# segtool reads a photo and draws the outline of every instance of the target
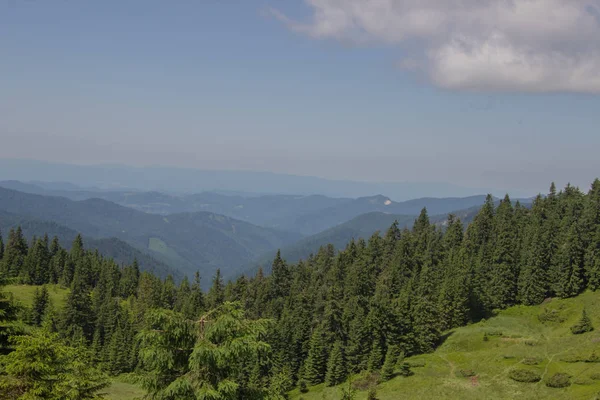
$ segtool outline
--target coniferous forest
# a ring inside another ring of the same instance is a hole
[[[213,276],[210,290],[203,293],[199,275],[176,282],[171,276],[164,279],[140,270],[138,264],[120,265],[86,248],[80,235],[67,251],[56,238],[41,237],[26,241],[20,228],[0,235],[0,271],[3,284],[36,285],[31,308],[17,304],[5,293],[0,302],[0,342],[1,356],[0,397],[4,399],[99,399],[111,376],[127,373],[147,392],[148,399],[284,399],[290,390],[323,383],[334,387],[360,371],[378,371],[382,379],[390,379],[401,357],[431,352],[444,340],[447,331],[494,315],[497,311],[516,305],[538,305],[549,297],[569,298],[600,287],[600,180],[594,181],[588,193],[570,185],[559,191],[552,185],[547,195],[539,195],[527,208],[507,196],[496,205],[490,195],[468,227],[452,214],[442,226],[431,223],[425,208],[410,229],[400,230],[397,224],[367,240],[352,241],[339,251],[327,245],[308,259],[289,265],[278,253],[268,274],[241,275],[234,281],[224,282],[219,271]],[[64,304],[51,301],[48,286],[69,288]],[[400,372],[410,376],[409,366],[403,365]]]

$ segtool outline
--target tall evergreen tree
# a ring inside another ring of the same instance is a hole
[[[36,288],[34,293],[33,300],[32,308],[31,323],[36,326],[40,326],[43,320],[47,310],[50,305],[50,301],[49,294],[47,287],[45,285],[40,288]]]
[[[213,278],[212,285],[207,296],[208,304],[210,308],[216,308],[225,301],[225,296],[223,280],[220,269],[217,269]]]
[[[346,365],[346,361],[344,355],[343,344],[338,340],[333,347],[331,354],[328,361],[327,370],[325,378],[325,382],[327,386],[335,386],[345,381],[347,374]]]
[[[313,331],[310,341],[310,347],[304,368],[304,378],[309,382],[314,385],[324,382],[327,369],[327,365],[329,356],[327,345],[327,333],[320,324]]]
[[[490,285],[490,301],[492,307],[501,309],[515,304],[516,300],[518,271],[515,258],[516,242],[516,233],[513,208],[509,197],[507,194],[498,207],[495,215],[494,234],[495,238]]]

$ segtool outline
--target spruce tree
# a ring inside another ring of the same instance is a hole
[[[589,332],[594,330],[593,326],[589,317],[585,309],[583,309],[581,319],[574,325],[570,328],[572,333],[575,334],[580,334]]]
[[[327,334],[321,325],[318,325],[313,332],[310,340],[309,349],[304,369],[304,378],[310,383],[314,385],[324,382],[327,369],[328,356],[327,347]]]
[[[259,356],[269,353],[269,345],[260,339],[267,333],[268,322],[263,320],[248,320],[238,303],[224,303],[219,309],[204,316],[199,322],[186,320],[181,314],[170,311],[160,310],[151,311],[147,316],[146,327],[140,335],[140,347],[141,369],[146,372],[142,379],[142,385],[153,398],[166,398],[191,399],[210,396],[217,399],[251,398],[255,395],[266,396],[266,392],[249,395],[250,389],[241,377],[245,365],[253,364]]]
[[[334,345],[329,358],[325,380],[326,386],[335,386],[343,382],[346,378],[347,374],[346,365],[346,361],[344,355],[343,345],[341,341],[337,341]]]
[[[558,266],[554,284],[554,289],[558,296],[565,298],[574,296],[580,293],[584,287],[584,251],[580,229],[577,223],[573,223],[568,230],[565,239],[558,252],[557,261]]]
[[[2,389],[6,393],[19,393],[21,399],[49,399],[53,400],[66,399],[80,400],[101,398],[99,392],[108,386],[109,382],[103,374],[92,366],[85,349],[65,345],[56,334],[51,333],[41,330],[36,330],[30,336],[13,336],[14,351],[3,358],[4,372],[10,377],[2,383]]]
[[[545,299],[549,289],[548,280],[548,273],[547,269],[550,262],[547,251],[547,247],[545,227],[544,201],[539,195],[534,202],[532,209],[532,213],[530,223],[528,229],[528,234],[530,241],[526,253],[523,266],[519,278],[519,287],[518,298],[523,304],[530,305],[535,305],[539,304]]]
[[[50,305],[49,293],[47,288],[45,285],[40,288],[36,288],[34,292],[32,308],[31,323],[36,326],[40,326],[44,318],[45,314],[47,310]]]
[[[216,308],[225,301],[225,296],[223,280],[222,278],[220,269],[217,269],[213,278],[212,285],[208,293],[207,299],[208,301],[208,306],[211,308]]]
[[[517,281],[518,273],[515,259],[516,239],[516,232],[514,217],[514,213],[510,199],[507,194],[496,210],[494,228],[494,249],[492,261],[493,264],[491,274],[489,293],[492,307],[502,309],[515,304],[517,292]]]
[[[4,256],[4,244],[1,229],[0,232],[0,267],[2,264],[2,260]]]
[[[398,348],[394,345],[389,345],[387,351],[384,364],[382,368],[381,374],[381,378],[383,381],[387,381],[393,378],[395,369],[397,363],[398,357]]]
[[[6,277],[17,277],[23,270],[25,259],[28,253],[28,248],[27,243],[23,235],[20,225],[16,230],[12,229],[9,232],[8,240],[4,251],[3,266],[4,272]]]

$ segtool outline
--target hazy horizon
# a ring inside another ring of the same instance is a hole
[[[5,77],[0,94],[0,158],[31,159],[78,164],[162,165],[205,170],[247,170],[365,182],[437,182],[468,188],[491,188],[499,191],[544,192],[552,180],[562,187],[569,181],[585,190],[600,169],[599,149],[600,70],[600,3],[596,0],[565,3],[554,0],[522,0],[499,5],[492,2],[465,2],[452,9],[448,2],[434,1],[425,6],[416,1],[307,0],[302,2],[251,1],[241,3],[217,2],[168,3],[159,1],[139,2],[4,2],[0,7],[0,49],[3,55],[0,71]]]

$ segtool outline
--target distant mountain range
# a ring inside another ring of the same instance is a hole
[[[396,202],[385,196],[379,195],[354,199],[348,198],[334,198],[318,195],[303,196],[287,195],[272,195],[252,196],[228,195],[211,192],[183,195],[176,195],[157,192],[84,190],[78,189],[48,189],[39,184],[24,183],[17,181],[1,181],[0,186],[27,193],[65,197],[77,201],[99,198],[130,208],[149,213],[165,215],[186,212],[210,212],[249,222],[261,226],[299,233],[303,235],[313,235],[345,222],[362,214],[374,212],[403,215],[418,215],[422,208],[426,207],[431,215],[442,214],[483,204],[485,196],[481,195],[458,198],[425,198],[409,200],[404,202]]]
[[[81,186],[105,189],[134,189],[144,191],[154,191],[184,193],[196,193],[206,191],[231,191],[268,194],[286,194],[310,195],[317,194],[333,197],[345,197],[354,198],[368,196],[382,192],[395,201],[400,201],[423,197],[460,197],[486,193],[503,196],[506,191],[487,188],[466,188],[442,182],[362,182],[326,179],[314,177],[264,172],[204,170],[157,166],[137,167],[118,165],[73,165],[21,159],[0,159],[0,181],[13,179],[23,181],[67,182]],[[526,196],[522,192],[508,191],[514,196]]]
[[[257,226],[227,217],[207,212],[181,213],[164,216],[146,213],[97,198],[80,201],[75,201],[61,197],[34,195],[0,187],[0,209],[11,215],[33,220],[54,222],[93,239],[117,238],[127,243],[136,249],[185,274],[191,275],[198,269],[207,283],[217,267],[223,268],[225,274],[229,271],[235,271],[260,255],[277,248],[283,247],[298,240],[300,235]]]
[[[333,198],[320,195],[262,195],[254,196],[208,192],[193,194],[175,194],[121,190],[84,189],[71,183],[26,183],[12,180],[0,182],[0,228],[6,234],[11,226],[22,225],[28,236],[48,234],[58,236],[67,247],[78,232],[85,236],[87,245],[121,262],[130,262],[136,257],[143,267],[163,275],[170,273],[190,275],[199,270],[207,287],[216,268],[221,268],[225,277],[231,277],[255,265],[269,265],[277,249],[281,249],[284,257],[292,262],[306,257],[328,243],[341,249],[350,239],[367,238],[377,231],[385,232],[396,219],[402,227],[410,227],[423,207],[427,207],[433,223],[443,224],[449,212],[453,212],[468,224],[486,199],[481,195],[458,198],[425,198],[396,202],[383,195],[355,198]]]

